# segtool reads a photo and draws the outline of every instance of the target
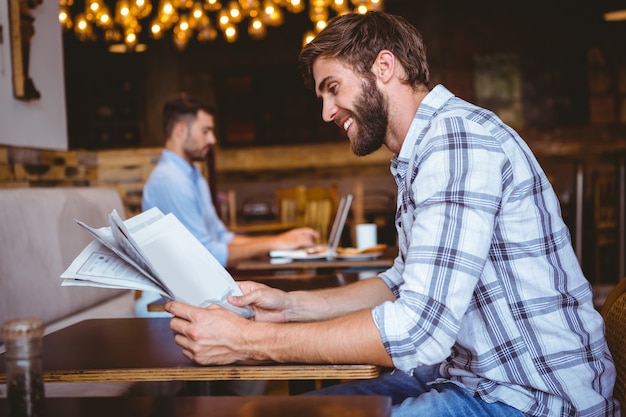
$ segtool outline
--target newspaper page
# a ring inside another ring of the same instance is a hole
[[[227,302],[228,295],[241,295],[240,289],[228,272],[173,214],[164,215],[157,208],[146,211],[123,222],[115,210],[109,216],[110,226],[96,229],[76,220],[78,224],[90,232],[96,239],[82,251],[72,264],[61,276],[64,280],[62,285],[88,285],[111,288],[127,288],[156,292],[166,297],[198,306],[218,304],[230,309],[245,317],[250,317],[254,314],[250,308],[238,308]]]
[[[227,300],[228,295],[242,295],[241,290],[228,272],[184,225],[170,212],[157,221],[132,233],[132,239],[136,244],[142,255],[158,272],[159,278],[163,283],[174,295],[174,299],[198,306],[205,306],[211,304],[218,304],[235,311],[245,317],[250,317],[252,313],[251,309],[241,309],[230,304]]]
[[[171,294],[133,266],[119,257],[114,252],[98,241],[94,240],[84,248],[62,275],[62,286],[96,286],[108,288],[120,288],[153,292],[158,293],[164,297],[173,298],[173,294]]]
[[[129,256],[144,269],[149,272],[152,277],[158,279],[158,274],[149,262],[144,258],[139,247],[133,238],[132,233],[140,230],[153,224],[163,217],[163,213],[156,207],[139,214],[123,222],[116,210],[112,211],[109,216],[110,230],[114,239],[121,248],[122,251]]]
[[[94,228],[75,218],[77,224],[89,231],[97,240],[121,258],[143,273],[147,276],[151,277],[151,272],[146,267],[144,262],[139,263],[125,252],[123,248],[115,239],[110,227]]]

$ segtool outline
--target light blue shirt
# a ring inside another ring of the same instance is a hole
[[[210,252],[222,265],[226,265],[228,257],[228,245],[233,238],[234,234],[228,230],[218,216],[210,197],[209,186],[197,167],[189,163],[171,151],[163,150],[159,161],[153,170],[143,188],[142,207],[144,211],[153,207],[157,207],[165,214],[172,212]]]
[[[527,144],[494,114],[455,97],[442,86],[436,86],[423,100],[413,120],[399,155],[393,157],[391,170],[398,186],[396,222],[400,252],[393,267],[380,275],[398,298],[396,302],[387,302],[373,309],[372,313],[385,347],[397,368],[409,373],[419,365],[440,364],[441,375],[488,402],[500,401],[533,416],[612,416],[618,406],[611,398],[615,379],[615,368],[604,337],[603,320],[593,305],[590,284],[583,275],[571,244],[569,232],[561,217],[559,203],[551,186]]]

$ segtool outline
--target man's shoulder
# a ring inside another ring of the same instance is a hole
[[[429,125],[431,131],[440,131],[462,133],[465,135],[478,135],[483,138],[493,136],[495,132],[500,132],[504,129],[510,128],[500,120],[496,114],[488,109],[479,106],[453,95],[445,104],[440,107],[430,120]]]
[[[193,184],[185,174],[174,164],[165,163],[163,164],[157,164],[149,176],[143,187],[144,194],[154,195],[173,194],[180,195],[183,193],[193,192]]]
[[[184,172],[180,168],[177,164],[172,161],[167,159],[161,158],[154,168],[150,174],[148,181],[153,180],[164,181],[169,180],[173,182],[177,182],[186,177]]]

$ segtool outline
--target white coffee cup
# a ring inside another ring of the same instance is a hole
[[[361,250],[375,246],[377,243],[377,225],[372,223],[365,224],[360,224],[356,225],[356,231],[357,249]]]

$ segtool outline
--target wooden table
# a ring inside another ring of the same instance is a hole
[[[281,270],[274,271],[270,270],[263,271],[253,270],[238,270],[233,273],[233,278],[237,281],[241,281],[248,280],[260,282],[271,287],[280,289],[285,291],[304,290],[311,290],[343,286],[359,280],[362,276],[361,271],[326,271],[318,272],[315,270],[297,271]],[[385,268],[380,268],[375,271],[381,271]]]
[[[233,268],[234,274],[237,271],[246,271],[253,270],[257,271],[278,270],[339,270],[349,268],[376,268],[385,269],[391,267],[395,258],[398,254],[398,248],[391,247],[386,249],[380,257],[355,260],[338,258],[330,259],[295,260],[287,263],[271,263],[271,258],[268,256],[241,261]]]
[[[174,341],[174,335],[169,326],[170,318],[119,318],[115,319],[93,319],[80,322],[44,336],[44,382],[162,381],[263,380],[367,379],[379,376],[378,366],[365,364],[341,365],[281,364],[270,362],[250,362],[230,365],[210,366],[197,365],[182,355],[181,349]],[[0,383],[6,383],[6,365],[3,353],[0,357]]]
[[[208,417],[331,417],[348,416],[371,417],[391,417],[391,401],[389,397],[375,396],[263,396],[235,397],[199,396],[199,397],[115,397],[81,398],[46,398],[44,403],[45,417]],[[8,417],[8,399],[0,398],[0,417]]]
[[[294,224],[288,223],[266,222],[259,222],[255,223],[241,224],[232,225],[228,226],[229,231],[236,233],[245,234],[263,234],[283,232],[291,229],[297,226]]]

